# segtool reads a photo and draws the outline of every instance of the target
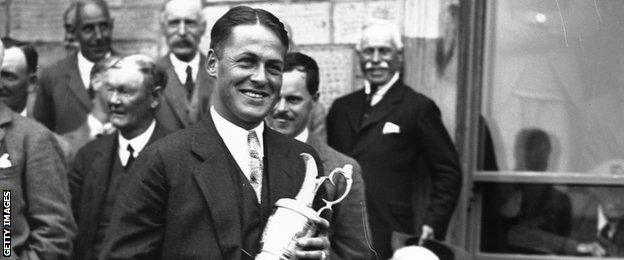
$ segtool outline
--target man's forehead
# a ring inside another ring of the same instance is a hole
[[[286,94],[300,92],[307,93],[306,80],[306,73],[296,70],[284,72],[282,78],[282,88],[281,93]]]
[[[102,7],[94,3],[87,3],[81,8],[79,13],[78,14],[80,18],[79,21],[83,24],[90,22],[94,22],[104,20],[109,20],[109,18],[106,13]]]
[[[26,58],[24,54],[20,49],[16,47],[12,47],[5,50],[3,62],[2,60],[2,66],[9,65],[9,64],[14,66],[26,68]]]
[[[136,65],[127,63],[120,66],[116,66],[107,70],[105,73],[105,79],[107,83],[114,85],[130,84],[133,83],[141,82],[143,78],[143,73],[139,72],[139,67]]]
[[[196,1],[185,1],[175,0],[167,3],[165,7],[165,12],[167,19],[183,17],[193,19],[201,19],[201,4]]]
[[[391,32],[391,28],[381,25],[373,25],[366,28],[362,33],[361,42],[363,46],[391,46],[396,48],[395,44],[393,41],[393,36]]]
[[[278,60],[283,62],[286,52],[286,48],[282,43],[276,33],[263,25],[257,24],[252,25],[248,24],[243,25],[237,25],[232,28],[232,32],[224,49],[225,50],[233,50],[235,47],[239,53],[252,53],[258,55],[266,54],[266,58]],[[267,50],[275,51],[275,53],[267,52]],[[260,50],[257,49],[259,46]]]

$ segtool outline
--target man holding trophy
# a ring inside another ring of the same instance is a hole
[[[319,161],[316,152],[309,146],[282,135],[264,126],[263,120],[277,102],[281,88],[285,54],[288,48],[288,39],[282,23],[272,14],[264,10],[240,6],[231,9],[217,21],[211,32],[211,41],[206,67],[208,74],[216,79],[209,116],[186,129],[175,132],[155,143],[140,155],[121,187],[114,208],[110,226],[107,232],[101,258],[108,259],[254,259],[261,251],[261,237],[276,201],[298,196],[305,178],[304,174],[314,160]],[[326,259],[329,254],[329,242],[326,232],[330,223],[317,217],[312,224],[321,231],[310,237],[292,237],[296,246],[290,257],[313,259]],[[280,230],[267,230],[267,234]],[[301,157],[307,158],[307,166]],[[273,259],[284,259],[280,255]],[[307,157],[299,154],[308,153]]]

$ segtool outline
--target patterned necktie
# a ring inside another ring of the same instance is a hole
[[[135,159],[133,154],[134,152],[134,150],[130,144],[128,144],[127,149],[128,153],[129,151],[129,156],[127,161],[125,167],[124,167],[126,170],[130,168],[133,163]]]
[[[262,171],[263,167],[262,163],[262,159],[260,155],[260,145],[259,140],[255,131],[252,130],[248,132],[247,140],[249,149],[250,161],[250,172],[249,181],[257,196],[258,203],[261,203],[262,177]]]
[[[193,92],[194,85],[192,75],[192,68],[189,66],[187,66],[186,71],[186,80],[184,85],[186,90],[187,98],[189,100],[190,100]]]

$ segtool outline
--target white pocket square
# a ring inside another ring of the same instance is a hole
[[[391,122],[386,122],[382,130],[382,134],[387,134],[398,133],[396,134],[400,133],[400,126],[397,125]]]
[[[11,161],[9,159],[9,155],[7,152],[0,157],[0,169],[3,169],[11,167],[12,165]]]

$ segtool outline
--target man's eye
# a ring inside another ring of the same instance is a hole
[[[374,49],[370,48],[367,48],[363,49],[362,53],[366,55],[372,55],[374,53]]]
[[[286,100],[288,103],[293,104],[298,104],[303,100],[299,97],[287,97]]]
[[[170,27],[175,27],[179,26],[180,22],[180,20],[171,20],[166,24]]]
[[[94,30],[94,26],[92,25],[87,25],[83,27],[82,30],[83,32],[88,33],[93,32]]]

